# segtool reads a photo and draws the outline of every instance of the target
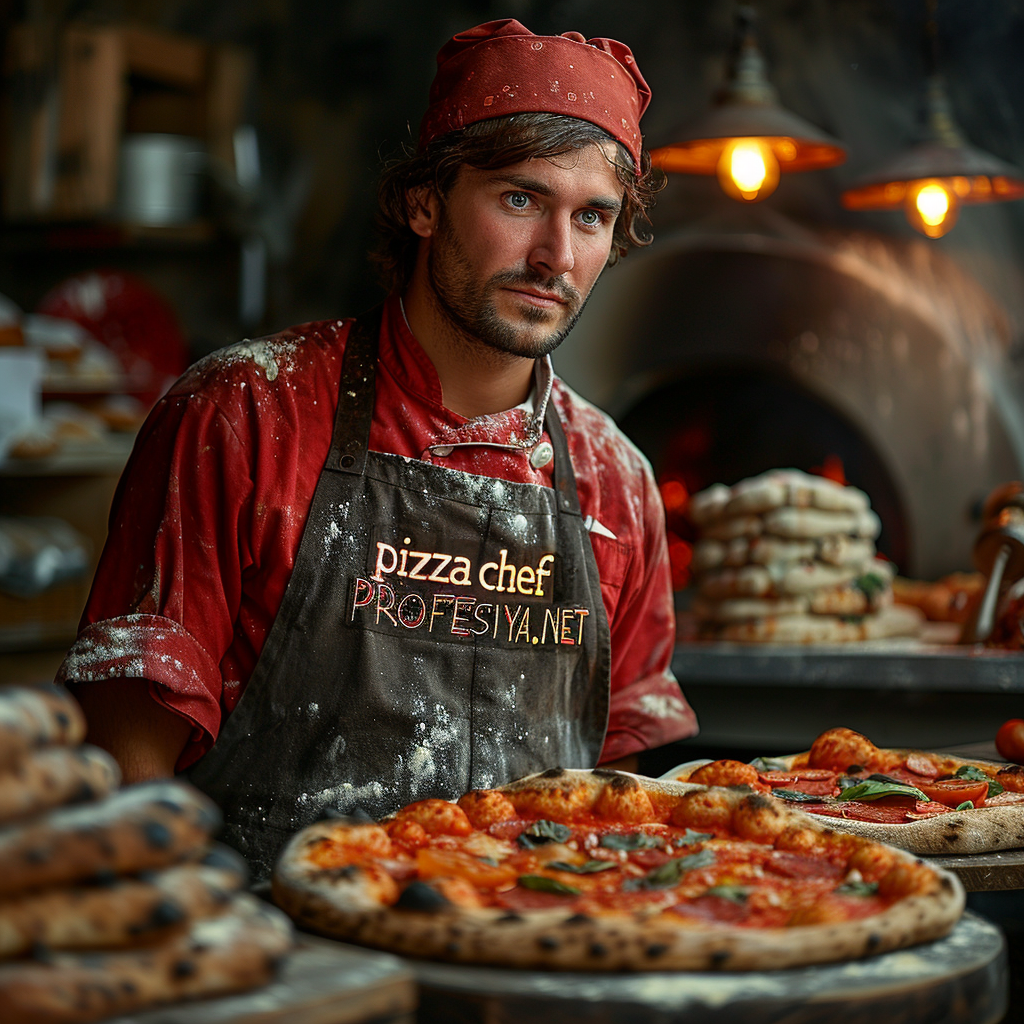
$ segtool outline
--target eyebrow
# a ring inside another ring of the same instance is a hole
[[[522,175],[498,175],[492,180],[548,197],[555,195],[553,189],[539,180]],[[590,208],[617,213],[621,210],[623,202],[603,196],[597,196],[586,201],[582,205]]]

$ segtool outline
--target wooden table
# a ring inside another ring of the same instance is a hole
[[[507,970],[409,961],[421,986],[418,1024],[702,1024],[923,1024],[996,1024],[1006,1012],[1008,983],[1005,942],[999,929],[977,915],[967,913],[944,940],[851,963],[767,972],[593,974]]]
[[[269,985],[253,991],[214,999],[180,1003],[111,1020],[108,1024],[291,1024],[414,1024],[417,993],[413,972],[397,957],[302,934],[297,949],[290,955],[277,979]]]

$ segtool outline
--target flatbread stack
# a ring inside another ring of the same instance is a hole
[[[221,818],[215,805],[189,785],[164,780],[122,788],[117,764],[101,749],[80,745],[85,733],[84,715],[71,697],[59,688],[0,688],[0,1019],[4,1024],[90,1022],[168,1002],[238,991],[266,983],[292,944],[292,928],[285,915],[242,891],[248,877],[244,863],[236,853],[209,841]]]
[[[893,565],[877,556],[874,543],[881,526],[864,491],[795,470],[774,470],[729,487],[719,483],[691,497],[688,513],[699,533],[691,565],[698,591],[692,607],[704,638],[725,641],[789,643],[837,643],[916,634],[923,617],[916,609],[892,604]]]

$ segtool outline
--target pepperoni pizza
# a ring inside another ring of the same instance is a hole
[[[657,781],[619,772],[553,769],[500,788],[469,792],[456,803],[433,799],[414,803],[378,823],[326,819],[299,832],[280,855],[273,877],[273,897],[301,926],[331,936],[405,954],[456,962],[567,970],[770,969],[856,958],[932,939],[948,933],[960,915],[965,896],[954,876],[871,840],[839,832],[783,803],[749,791]]]

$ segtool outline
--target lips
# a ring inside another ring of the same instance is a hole
[[[516,296],[543,308],[550,308],[556,306],[568,304],[568,300],[557,294],[524,289],[510,288],[508,290]]]

